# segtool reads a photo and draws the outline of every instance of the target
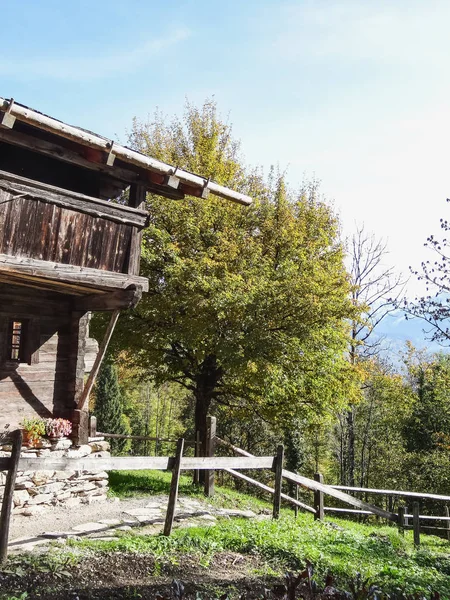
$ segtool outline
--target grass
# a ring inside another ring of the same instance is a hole
[[[141,471],[113,471],[109,473],[109,495],[121,498],[134,498],[152,495],[168,495],[171,481],[171,473],[162,471],[143,470]],[[248,509],[257,512],[264,510],[271,510],[271,504],[264,500],[250,495],[240,493],[228,487],[216,486],[214,497],[206,499],[208,503],[218,508]],[[198,498],[205,500],[202,487],[192,485],[192,477],[185,475],[181,475],[179,485],[179,495]]]
[[[401,536],[394,527],[369,526],[334,518],[319,522],[313,520],[311,515],[301,514],[295,520],[291,511],[285,510],[279,520],[223,520],[213,527],[204,527],[176,530],[170,538],[129,534],[114,542],[81,542],[81,547],[106,551],[118,551],[151,554],[169,562],[187,554],[201,557],[201,565],[206,566],[216,552],[228,551],[257,555],[269,563],[274,570],[281,573],[284,569],[298,570],[308,561],[314,565],[318,577],[323,578],[329,570],[343,587],[359,573],[388,591],[400,588],[408,593],[438,591],[442,598],[450,598],[450,546],[447,541],[433,536],[421,535],[421,549],[415,551],[411,531]],[[138,493],[153,494],[168,493],[170,473],[148,472],[114,473],[111,477],[111,493],[124,497]],[[216,486],[216,496],[208,501],[217,506],[248,508],[257,511],[271,507],[267,502],[229,489]],[[202,497],[201,490],[192,486],[189,477],[182,477],[179,494]]]

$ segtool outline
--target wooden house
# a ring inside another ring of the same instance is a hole
[[[147,280],[139,276],[141,233],[149,218],[145,208],[145,194],[149,192],[179,200],[187,194],[205,198],[210,193],[244,204],[250,204],[250,198],[196,175],[153,159],[81,128],[70,126],[10,100],[0,98],[0,428],[8,423],[15,428],[25,416],[59,416],[71,419],[75,423],[78,443],[87,438],[87,398],[119,310],[134,306],[148,287]],[[112,311],[114,316],[96,359],[93,371],[86,384],[85,375],[95,346],[88,336],[89,313],[97,310]]]

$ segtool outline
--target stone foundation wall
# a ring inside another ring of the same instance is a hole
[[[83,503],[87,504],[105,500],[108,489],[108,474],[103,471],[18,471],[13,498],[14,505],[13,514],[23,514],[29,516],[43,511],[46,507],[61,505],[73,507]],[[110,457],[109,444],[101,439],[95,439],[83,446],[73,446],[71,439],[63,439],[53,442],[42,439],[39,448],[22,448],[21,457],[33,458],[38,457],[47,457],[58,458],[63,457],[80,458],[88,456],[97,457]],[[0,497],[2,497],[6,478],[6,472],[0,472]],[[1,446],[0,451],[0,456],[6,457],[10,455],[8,446]]]

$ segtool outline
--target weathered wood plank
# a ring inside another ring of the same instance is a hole
[[[100,289],[116,288],[125,289],[133,286],[140,288],[144,291],[148,291],[148,280],[145,278],[121,273],[117,273],[72,265],[40,260],[31,258],[24,258],[9,256],[4,254],[0,254],[0,269],[4,272],[3,275],[7,272],[22,278],[27,276],[31,279],[39,280],[45,283],[47,279],[59,282],[65,286],[69,283],[78,283],[81,290],[93,287]]]
[[[0,170],[0,189],[14,195],[24,195],[32,201],[33,199],[52,204],[78,212],[86,213],[92,216],[142,228],[148,224],[148,213],[144,210],[102,200],[53,186],[4,171]],[[17,201],[7,202],[14,205]]]
[[[128,290],[117,290],[109,293],[88,295],[74,299],[74,310],[99,311],[109,311],[119,309],[126,309],[135,307],[142,297],[142,290],[138,289],[132,289]]]
[[[337,490],[359,492],[364,492],[382,495],[388,495],[405,497],[416,498],[423,498],[437,500],[450,501],[450,496],[435,494],[419,492],[415,492],[394,490],[384,489],[364,488],[344,486],[332,485],[331,487]]]
[[[7,557],[9,530],[14,489],[15,485],[22,443],[22,431],[18,429],[12,433],[12,448],[10,462],[6,479],[0,517],[0,563],[3,563]]]
[[[281,506],[282,484],[282,478],[284,458],[284,445],[278,445],[277,450],[277,454],[275,458],[274,464],[275,476],[275,483],[273,499],[273,518],[278,520]],[[241,458],[241,460],[249,460],[249,458]]]
[[[79,459],[71,458],[51,459],[53,458],[21,459],[19,466],[21,470],[97,470],[134,470],[147,469],[164,470],[171,467],[173,459],[165,457],[128,457],[88,458]],[[238,469],[272,469],[274,457],[258,457],[250,458],[228,457],[183,457],[180,468],[184,470],[203,469],[223,469],[227,468]]]
[[[166,536],[170,536],[172,529],[178,495],[178,491],[181,468],[181,463],[184,446],[184,440],[180,439],[177,443],[176,455],[172,469],[172,477],[170,490],[163,534]]]
[[[288,480],[303,486],[314,491],[321,491],[346,503],[354,506],[360,509],[367,510],[381,517],[392,521],[397,522],[397,514],[384,510],[355,498],[330,486],[326,485],[296,474],[289,471],[283,470],[283,476]]]
[[[244,481],[256,487],[273,495],[275,491],[272,487],[268,486],[233,469],[223,469],[234,477]],[[314,508],[307,505],[303,503],[297,499],[292,498],[286,494],[282,493],[281,498],[286,501],[311,513],[315,513]]]

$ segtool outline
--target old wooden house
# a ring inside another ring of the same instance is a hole
[[[93,378],[86,384],[85,374],[96,346],[88,338],[89,311],[116,311],[134,306],[148,287],[147,280],[139,276],[141,232],[146,225],[145,196],[148,192],[179,200],[187,194],[205,198],[210,193],[244,204],[251,203],[249,198],[201,177],[155,160],[81,128],[70,126],[10,100],[0,98],[0,428],[7,423],[15,428],[25,416],[59,416],[71,419],[76,425],[76,440],[81,443],[87,436],[87,398]]]

